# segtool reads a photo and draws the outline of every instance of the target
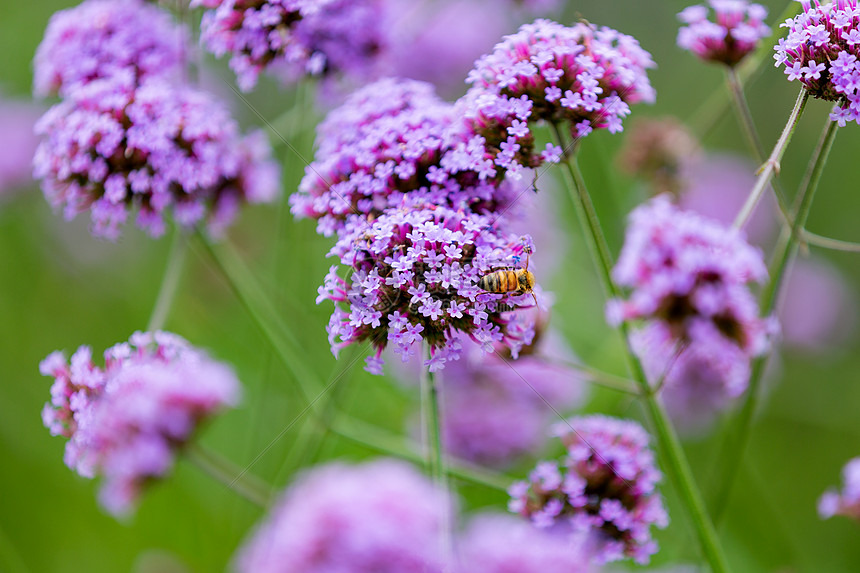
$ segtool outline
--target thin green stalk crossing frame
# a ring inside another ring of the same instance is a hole
[[[785,230],[781,233],[770,267],[770,280],[761,294],[760,307],[763,315],[768,316],[774,311],[787,270],[799,247],[799,240],[810,211],[813,200],[837,131],[837,124],[828,120],[814,156],[813,166],[802,192],[798,196],[798,202],[796,206],[791,229]],[[761,396],[761,382],[769,354],[756,358],[753,362],[749,385],[743,405],[738,418],[735,432],[725,440],[721,457],[719,479],[713,504],[715,521],[720,520],[728,503],[733,485],[744,455],[750,437],[753,419]]]
[[[713,525],[707,513],[702,496],[696,485],[690,466],[675,432],[662,405],[652,392],[641,363],[631,347],[627,323],[622,322],[619,327],[632,377],[639,384],[645,406],[652,424],[670,476],[679,491],[681,499],[693,523],[704,554],[714,572],[723,573],[729,570],[727,561]],[[564,162],[564,172],[569,193],[582,226],[605,293],[611,298],[617,298],[620,292],[611,275],[612,259],[600,223],[576,162],[575,151]],[[567,149],[565,140],[558,125],[552,124],[557,146]]]
[[[264,509],[268,506],[273,497],[272,488],[253,475],[239,468],[228,460],[196,443],[190,443],[184,447],[185,458],[203,472],[252,503]]]

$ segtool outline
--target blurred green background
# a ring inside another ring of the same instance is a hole
[[[171,239],[152,240],[129,225],[116,245],[89,237],[86,215],[69,224],[51,212],[35,183],[0,202],[0,367],[0,572],[222,571],[262,512],[182,460],[171,478],[146,493],[137,514],[121,523],[101,511],[95,500],[96,483],[79,477],[62,464],[64,440],[50,437],[39,416],[52,381],[39,375],[38,364],[50,351],[92,345],[96,355],[146,325],[156,298]],[[860,454],[858,338],[852,336],[839,347],[816,353],[778,352],[764,403],[720,533],[736,571],[860,571],[860,526],[844,518],[820,521],[815,502],[824,489],[839,483],[842,464]],[[180,288],[166,326],[235,367],[245,386],[244,405],[218,419],[202,433],[202,443],[243,467],[257,458],[251,471],[281,489],[296,468],[326,457],[362,458],[372,452],[329,436],[311,457],[296,447],[315,430],[285,429],[305,406],[292,380],[198,242],[193,243],[183,271]],[[313,117],[299,113],[303,125],[285,124],[300,158],[283,144],[275,150],[284,168],[285,199],[279,206],[247,208],[229,235],[303,344],[307,367],[327,382],[344,371],[334,395],[341,408],[399,432],[417,407],[417,395],[386,378],[370,376],[361,370],[363,355],[346,352],[337,363],[330,353],[324,328],[332,307],[313,304],[317,288],[332,261],[324,257],[332,241],[316,235],[310,222],[294,223],[285,204],[312,153]],[[656,106],[634,106],[633,116],[674,115],[685,120],[695,117],[713,92],[725,91],[722,70],[701,63],[675,47],[676,13],[688,4],[682,1],[608,0],[604,2],[567,2],[563,23],[580,16],[635,36],[659,64],[650,76],[659,96]],[[568,261],[560,271],[540,281],[558,296],[553,320],[582,359],[610,372],[624,373],[618,338],[604,325],[600,290],[566,196],[554,197],[565,233]],[[860,242],[858,184],[855,180],[860,136],[856,124],[840,130],[807,227],[823,234]],[[32,56],[51,14],[74,1],[41,0],[0,3],[0,93],[4,99],[29,99]],[[580,161],[615,251],[621,246],[624,215],[645,197],[642,186],[617,171],[614,158],[625,136],[600,133],[586,140]],[[775,142],[793,104],[797,90],[768,61],[746,90],[765,147]],[[829,110],[824,102],[811,101],[782,164],[782,179],[789,194],[796,189]],[[668,484],[662,486],[674,522],[657,536],[661,546],[653,565],[698,562],[694,535]],[[722,435],[718,427],[711,435],[685,441],[697,477],[708,495]],[[298,95],[265,80],[247,100],[267,118],[276,118],[293,106]],[[747,153],[733,115],[725,112],[703,142],[708,150]],[[593,388],[586,410],[643,418],[640,406],[619,394]],[[813,250],[812,255],[835,264],[847,280],[852,298],[860,281],[860,255]],[[466,484],[460,489],[466,510],[504,507],[505,495]],[[211,86],[227,98],[234,94],[220,79],[233,80],[225,65],[209,61]],[[233,110],[247,127],[261,123],[247,107],[235,100]],[[767,1],[772,24],[787,2]],[[522,475],[533,461],[507,472]]]

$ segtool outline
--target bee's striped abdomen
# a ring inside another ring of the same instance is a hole
[[[519,289],[519,282],[515,271],[511,270],[501,270],[487,274],[477,282],[478,287],[488,292],[495,293],[505,293],[515,291]]]

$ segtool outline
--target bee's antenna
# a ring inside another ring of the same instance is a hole
[[[536,308],[539,308],[539,304],[538,302],[535,294],[533,290],[531,293],[533,297],[535,304]]]

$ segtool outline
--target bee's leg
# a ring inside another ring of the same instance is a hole
[[[535,303],[535,307],[538,308],[539,308],[539,305],[535,294],[532,290],[531,293],[533,297]]]

